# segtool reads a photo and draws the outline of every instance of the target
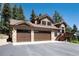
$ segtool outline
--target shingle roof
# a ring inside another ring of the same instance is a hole
[[[17,25],[23,23],[25,23],[25,21],[21,20],[10,19],[10,25]]]
[[[47,26],[36,24],[30,23],[32,22],[27,22],[28,24],[34,27],[46,28],[56,29],[60,29],[55,26]]]
[[[42,28],[47,28],[51,29],[49,28],[54,29],[60,29],[55,26],[47,26],[36,24],[31,23],[30,21],[26,21],[20,20],[10,19],[10,25],[18,25],[24,23],[29,25],[33,27]]]
[[[66,22],[62,21],[63,22],[56,23],[54,24],[55,26],[60,27],[61,24],[65,24],[65,26],[67,26]]]
[[[37,20],[40,21],[45,18],[47,18],[53,23],[55,22],[53,20],[49,15],[45,14],[44,15],[38,16],[31,21],[33,21]]]

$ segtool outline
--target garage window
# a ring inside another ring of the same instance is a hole
[[[27,33],[25,32],[30,33],[30,30],[21,30],[17,29],[17,32],[23,33]]]
[[[49,33],[50,35],[50,31],[33,31],[36,33]]]

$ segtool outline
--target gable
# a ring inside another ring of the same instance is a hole
[[[52,19],[48,16],[44,16],[46,17],[40,18],[40,21],[48,21],[52,23],[54,23]]]
[[[49,21],[53,23],[55,22],[51,19],[51,17],[47,15],[41,15],[43,16],[38,16],[30,21],[33,23],[35,23],[36,20],[39,25],[42,20],[46,21]]]
[[[67,24],[65,22],[61,22],[59,23],[55,23],[54,25],[59,28],[60,27],[67,27]]]
[[[22,24],[19,24],[11,27],[14,27],[16,29],[31,29],[31,26],[25,23],[20,23]]]
[[[62,23],[60,26],[61,27],[65,27],[65,24]]]
[[[52,22],[47,18],[45,18],[40,21],[43,21]]]

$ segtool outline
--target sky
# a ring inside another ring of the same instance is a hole
[[[21,3],[17,4],[17,6],[21,5],[23,9],[25,17],[26,17],[26,20],[30,20],[30,16],[33,8],[37,16],[38,15],[41,13],[42,14],[47,14],[51,17],[53,17],[54,12],[57,11],[60,15],[61,16],[62,16],[65,22],[71,27],[75,24],[79,30],[79,4],[77,3]]]

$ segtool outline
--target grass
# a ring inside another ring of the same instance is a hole
[[[74,39],[74,40],[69,41],[72,43],[74,43],[79,44],[79,43],[78,39]]]

